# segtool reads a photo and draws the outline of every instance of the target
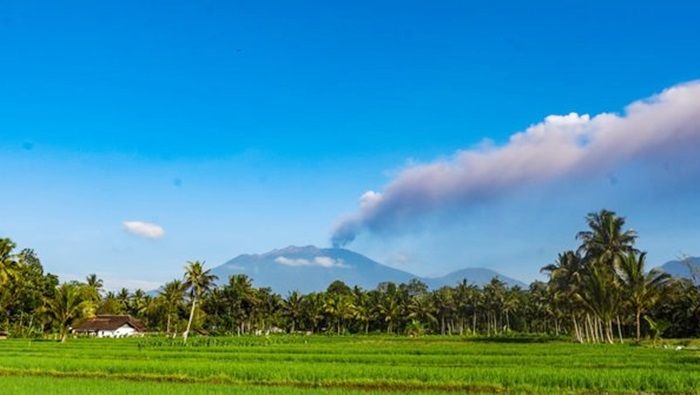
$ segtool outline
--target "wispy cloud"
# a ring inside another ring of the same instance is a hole
[[[449,207],[467,207],[475,203],[498,197],[522,187],[550,182],[573,175],[592,174],[609,171],[630,161],[670,152],[700,142],[700,82],[692,82],[670,88],[657,95],[629,104],[622,115],[606,113],[593,116],[575,114],[547,116],[543,121],[513,135],[506,144],[499,146],[488,144],[472,149],[459,151],[450,158],[429,163],[409,166],[398,174],[381,192],[369,191],[361,197],[358,211],[343,218],[333,230],[332,241],[336,246],[351,242],[362,231],[376,232],[396,228],[398,224]]]
[[[164,230],[161,226],[157,224],[139,221],[126,221],[122,224],[125,231],[132,234],[142,237],[151,239],[155,239],[162,238],[165,234]]]
[[[323,256],[316,257],[312,259],[296,258],[291,258],[280,256],[275,259],[276,263],[287,266],[315,266],[327,268],[340,267],[344,268],[348,267],[342,260],[329,257]]]

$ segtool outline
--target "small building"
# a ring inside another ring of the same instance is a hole
[[[141,322],[128,315],[99,315],[85,321],[72,330],[73,334],[101,337],[119,338],[121,337],[140,336],[145,332],[145,328]]]

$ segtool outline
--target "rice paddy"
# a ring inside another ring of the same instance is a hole
[[[477,338],[439,337],[410,338],[377,336],[338,337],[318,336],[273,336],[269,337],[193,338],[186,346],[178,339],[151,338],[131,339],[72,339],[65,343],[15,339],[0,342],[0,392],[4,394],[42,393],[47,394],[144,394],[161,393],[194,395],[226,393],[261,394],[345,394],[392,393],[437,394],[461,392],[583,393],[598,392],[642,393],[700,393],[700,351],[689,346],[679,349],[647,346],[574,344],[565,341],[531,338],[492,340]]]

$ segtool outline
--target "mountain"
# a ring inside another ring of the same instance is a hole
[[[496,278],[502,281],[511,287],[516,286],[523,288],[527,288],[527,284],[515,279],[504,276],[493,270],[485,268],[468,268],[449,273],[445,276],[434,278],[425,278],[421,279],[431,288],[436,289],[447,285],[452,286],[467,278],[468,282],[479,285],[483,285],[489,282],[494,278]]]
[[[696,284],[700,284],[700,257],[691,257],[684,261],[676,260],[670,261],[664,264],[659,268],[672,276],[682,278],[692,279],[692,274],[695,273],[696,280]]]
[[[510,285],[525,286],[521,282],[501,275],[488,269],[473,268],[461,270],[438,278],[422,278],[408,272],[388,267],[350,250],[338,248],[319,248],[312,246],[291,246],[261,254],[249,254],[241,255],[211,270],[219,279],[219,283],[224,283],[232,274],[245,274],[252,278],[255,285],[259,287],[271,287],[275,292],[285,295],[294,289],[304,293],[325,290],[330,283],[336,280],[341,280],[351,286],[357,285],[366,289],[372,289],[382,282],[389,281],[397,283],[405,283],[414,278],[420,279],[433,288],[449,285],[453,286],[465,278],[471,283],[482,285],[496,277]]]

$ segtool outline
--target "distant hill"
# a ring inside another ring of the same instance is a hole
[[[697,284],[700,284],[700,257],[691,257],[684,262],[677,260],[670,261],[664,264],[658,268],[675,277],[683,278],[692,279],[692,273],[695,273],[696,281]]]
[[[522,288],[526,288],[527,284],[509,277],[502,275],[495,271],[485,268],[468,268],[449,273],[445,276],[434,278],[421,278],[430,288],[436,289],[446,285],[453,286],[465,279],[474,284],[483,285],[489,282],[494,278],[496,278],[504,282],[510,287],[517,286]]]
[[[291,246],[286,248],[273,250],[263,254],[245,254],[237,257],[211,270],[219,277],[219,283],[226,282],[229,276],[236,274],[245,274],[252,278],[255,285],[259,287],[269,287],[283,296],[294,289],[304,293],[325,290],[330,283],[336,280],[341,280],[351,286],[357,285],[367,289],[374,289],[379,283],[389,281],[398,283],[407,282],[414,278],[420,279],[434,289],[446,285],[453,286],[465,278],[471,283],[483,285],[495,277],[512,286],[516,285],[525,286],[522,282],[509,278],[489,269],[477,268],[469,268],[454,272],[438,278],[423,278],[410,273],[383,265],[362,255],[346,249],[336,248],[319,248],[312,246]]]

